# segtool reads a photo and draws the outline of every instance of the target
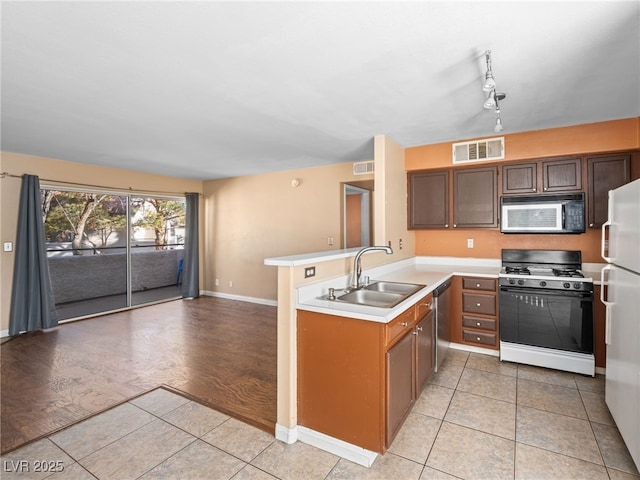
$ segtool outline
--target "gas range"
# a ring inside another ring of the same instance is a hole
[[[499,276],[499,286],[515,286],[525,288],[540,288],[552,290],[593,291],[593,280],[585,277],[581,270],[581,252],[577,251],[524,250],[503,250],[502,261],[503,266]]]
[[[593,280],[585,277],[581,270],[581,251],[532,250],[502,250],[502,271],[499,275],[499,301],[500,357],[503,360],[590,375],[595,375],[595,357],[593,351]]]

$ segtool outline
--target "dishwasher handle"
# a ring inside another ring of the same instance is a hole
[[[451,279],[448,279],[436,287],[435,288],[432,293],[433,293],[433,296],[437,298],[437,297],[442,295],[443,294],[448,290],[452,283]]]

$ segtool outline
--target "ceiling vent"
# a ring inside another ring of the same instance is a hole
[[[453,143],[453,164],[492,160],[504,159],[504,137],[493,138],[467,142]]]
[[[373,160],[369,161],[353,162],[353,175],[362,175],[374,173],[374,161]]]

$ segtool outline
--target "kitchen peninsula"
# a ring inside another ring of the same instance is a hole
[[[500,260],[441,257],[413,257],[364,269],[363,274],[375,281],[412,283],[426,286],[391,309],[337,302],[318,298],[327,294],[329,288],[340,289],[350,285],[352,268],[349,262],[359,249],[346,250],[268,259],[264,264],[278,266],[279,290],[278,335],[282,345],[290,348],[279,348],[279,393],[277,438],[289,443],[301,440],[366,466],[371,465],[378,454],[384,453],[406,417],[426,380],[433,370],[416,368],[434,347],[435,332],[432,291],[439,285],[455,275],[496,278],[500,267]],[[315,265],[316,279],[303,279],[305,270]],[[498,353],[479,348],[484,353]],[[290,421],[290,425],[284,425],[282,419]],[[400,382],[391,388],[389,382]],[[282,280],[289,288],[282,289]],[[364,386],[365,391],[353,391]]]

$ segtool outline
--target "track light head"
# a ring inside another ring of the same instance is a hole
[[[494,132],[498,133],[504,130],[501,119],[499,102],[505,99],[507,94],[503,93],[498,93],[496,90],[496,83],[493,75],[491,59],[491,50],[486,50],[485,53],[486,67],[485,80],[483,86],[483,91],[489,92],[487,97],[483,105],[483,108],[488,109],[496,108],[497,117]]]

